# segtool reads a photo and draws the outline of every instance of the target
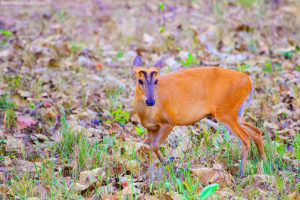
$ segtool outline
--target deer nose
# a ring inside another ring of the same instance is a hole
[[[154,106],[155,104],[155,100],[151,99],[149,99],[145,101],[147,106]]]

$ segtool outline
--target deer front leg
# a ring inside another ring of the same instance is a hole
[[[153,132],[148,130],[149,139],[150,153],[150,170],[149,175],[151,177],[149,177],[151,181],[154,177],[154,168],[155,160],[153,156],[154,152],[153,150],[153,146],[154,136],[155,136]]]
[[[172,129],[170,125],[168,124],[164,124],[162,125],[161,125],[154,139],[153,147],[154,147],[153,151],[155,152],[159,159],[162,163],[166,160],[165,159],[161,154],[159,150],[159,146],[163,143],[170,133]]]
[[[149,138],[149,142],[151,155],[150,160],[151,158],[150,167],[150,178],[151,180],[154,176],[154,165],[155,161],[152,157],[152,153],[154,152],[162,163],[164,163],[165,159],[161,154],[159,150],[159,147],[162,142],[167,138],[172,129],[168,124],[163,124],[165,125],[161,125],[157,131],[154,131],[148,130]]]

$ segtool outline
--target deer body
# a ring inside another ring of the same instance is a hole
[[[172,126],[179,125],[188,125],[198,121],[210,114],[215,117],[222,117],[223,113],[236,116],[230,116],[230,118],[236,118],[239,109],[242,103],[249,94],[251,89],[251,81],[247,75],[234,71],[221,68],[211,67],[205,67],[203,68],[195,68],[185,69],[159,76],[155,96],[156,101],[159,101],[160,105],[157,103],[151,107],[147,106],[144,101],[140,99],[139,89],[137,88],[134,100],[134,109],[137,114],[138,115],[143,126],[148,129],[154,129],[158,127],[154,126],[163,123],[168,123],[169,120]],[[165,113],[168,117],[167,121]]]
[[[142,68],[134,63],[135,72],[138,79],[134,101],[134,111],[138,116],[142,125],[148,130],[150,149],[156,153],[161,162],[164,162],[164,158],[159,151],[159,146],[167,137],[175,125],[188,125],[196,122],[209,115],[211,115],[224,125],[228,130],[236,135],[241,142],[242,146],[242,155],[240,171],[240,176],[243,176],[245,166],[247,158],[249,145],[252,137],[261,156],[263,156],[263,143],[259,129],[245,122],[242,117],[242,112],[247,96],[251,99],[253,90],[250,78],[245,74],[231,70],[215,67],[192,68],[180,70],[162,75],[158,75],[159,68],[157,66],[149,69]],[[153,176],[153,161],[151,161],[150,176]]]

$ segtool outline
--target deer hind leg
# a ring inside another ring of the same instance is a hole
[[[245,101],[244,101],[240,107],[240,108],[237,115],[237,119],[240,123],[243,128],[251,137],[254,141],[255,143],[261,158],[265,159],[264,152],[264,147],[262,138],[261,133],[261,131],[257,128],[249,124],[244,120],[242,116],[243,112],[243,109]]]
[[[264,153],[264,147],[263,140],[262,138],[260,129],[257,128],[249,124],[245,121],[242,118],[240,122],[241,125],[244,129],[246,131],[250,134],[251,138],[253,139],[259,153],[261,159],[267,160],[266,159],[266,157]]]
[[[239,173],[239,177],[243,177],[248,155],[248,152],[251,138],[248,133],[244,130],[238,122],[237,119],[230,119],[226,118],[224,119],[218,119],[221,123],[225,125],[226,128],[230,130],[230,132],[234,133],[239,139],[242,145],[241,160],[240,170]]]

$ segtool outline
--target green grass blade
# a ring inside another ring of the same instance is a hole
[[[215,191],[219,186],[219,184],[213,184],[206,186],[202,191],[199,197],[199,200],[204,200],[214,193]]]

